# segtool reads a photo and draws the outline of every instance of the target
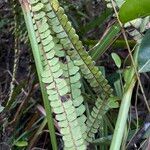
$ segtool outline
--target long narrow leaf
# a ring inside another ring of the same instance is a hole
[[[90,50],[90,54],[92,58],[92,59],[96,61],[111,45],[114,41],[114,40],[117,36],[119,33],[121,29],[118,23],[117,23],[112,26],[110,28],[107,32],[106,34],[98,43],[94,48],[91,52]]]

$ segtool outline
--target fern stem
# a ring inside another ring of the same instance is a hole
[[[51,109],[47,95],[44,84],[42,82],[40,74],[41,74],[42,70],[42,63],[39,51],[38,44],[36,40],[36,37],[34,32],[34,28],[32,22],[32,18],[29,10],[28,3],[28,2],[24,0],[24,1],[19,2],[21,3],[24,16],[24,17],[26,24],[31,45],[34,58],[36,66],[36,68],[39,80],[42,93],[44,105],[46,113],[47,121],[49,129],[50,136],[53,149],[53,150],[57,150],[57,145],[55,131],[53,119]]]

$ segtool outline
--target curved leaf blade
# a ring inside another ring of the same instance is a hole
[[[121,7],[119,13],[119,17],[121,22],[124,23],[128,22],[137,18],[145,17],[150,15],[150,1],[148,0],[126,0],[126,1]]]
[[[116,66],[119,68],[121,67],[121,60],[118,54],[114,53],[111,54],[111,55],[114,61]]]

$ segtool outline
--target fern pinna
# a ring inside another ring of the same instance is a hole
[[[35,35],[37,44],[37,49],[35,53],[38,53],[40,57],[40,64],[42,64],[42,68],[40,71],[40,76],[42,79],[42,83],[44,83],[48,99],[51,106],[59,127],[64,143],[64,148],[73,150],[80,149],[78,150],[86,149],[87,143],[91,142],[100,125],[101,117],[111,108],[116,107],[116,102],[112,94],[112,90],[108,82],[103,76],[89,55],[85,50],[79,38],[64,12],[64,10],[59,4],[58,0],[23,0],[23,4],[22,7],[25,13],[27,10],[32,17],[31,19],[32,21],[33,31]],[[95,104],[91,113],[90,117],[87,118],[85,114],[85,107],[83,103],[83,97],[81,93],[81,76],[83,76],[89,83],[97,95],[98,99]],[[26,15],[24,12],[24,14],[26,19]],[[30,37],[30,40],[34,37]]]

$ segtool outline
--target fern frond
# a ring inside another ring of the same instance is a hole
[[[68,86],[70,91],[69,91],[71,95],[71,99],[73,100],[73,104],[76,109],[77,117],[78,117],[78,121],[80,125],[82,130],[82,134],[85,135],[86,127],[85,120],[86,122],[86,117],[83,113],[85,112],[85,106],[81,103],[83,103],[83,98],[81,94],[81,86],[80,79],[81,77],[79,71],[79,67],[74,65],[73,61],[70,58],[64,50],[65,49],[63,45],[60,41],[59,37],[54,32],[52,33],[55,40],[55,46],[54,48],[57,56],[63,59],[65,59],[65,63],[63,62],[61,63],[61,67],[63,70],[65,79],[66,79]],[[49,19],[48,18],[48,22],[50,26],[52,31],[54,31],[55,24]],[[50,6],[45,8],[47,8],[47,10],[52,10],[52,9],[49,3],[46,4]],[[53,12],[49,17],[51,18],[51,15],[54,16]],[[40,0],[44,3],[46,1]]]
[[[61,67],[59,57],[56,55],[55,50],[55,43],[51,32],[45,16],[45,12],[43,10],[44,5],[38,0],[30,0],[30,7],[33,18],[33,21],[38,43],[41,50],[41,59],[43,62],[43,71],[41,74],[42,78],[42,82],[45,83],[47,92],[51,107],[53,108],[53,112],[55,113],[56,117],[56,119],[60,128],[60,131],[63,136],[64,143],[65,147],[65,149],[75,149],[75,150],[79,149],[83,150],[87,148],[86,147],[85,141],[82,134],[81,129],[79,122],[79,120],[77,117],[84,114],[77,115],[77,111],[75,110],[78,109],[74,107],[72,99],[68,85],[64,77],[64,73]],[[69,71],[69,75],[74,75],[75,72],[76,74],[76,70],[74,71],[75,67],[74,67],[71,74]],[[81,110],[80,106],[78,108]]]
[[[83,46],[81,41],[80,41],[78,36],[75,31],[64,12],[64,10],[63,8],[59,6],[59,2],[56,0],[52,0],[49,2],[48,0],[44,0],[42,1],[44,4],[45,8],[47,17],[52,27],[53,32],[55,33],[58,39],[60,39],[60,43],[63,45],[64,49],[65,50],[66,50],[68,55],[70,56],[72,60],[76,60],[75,63],[75,65],[79,66],[79,68],[80,68],[84,78],[85,78],[94,89],[97,94],[100,94],[101,92],[105,93],[105,98],[110,97],[113,91],[108,83],[108,81],[104,78],[102,74],[99,70],[98,67],[95,66],[95,62],[92,61],[92,59],[85,50]]]

